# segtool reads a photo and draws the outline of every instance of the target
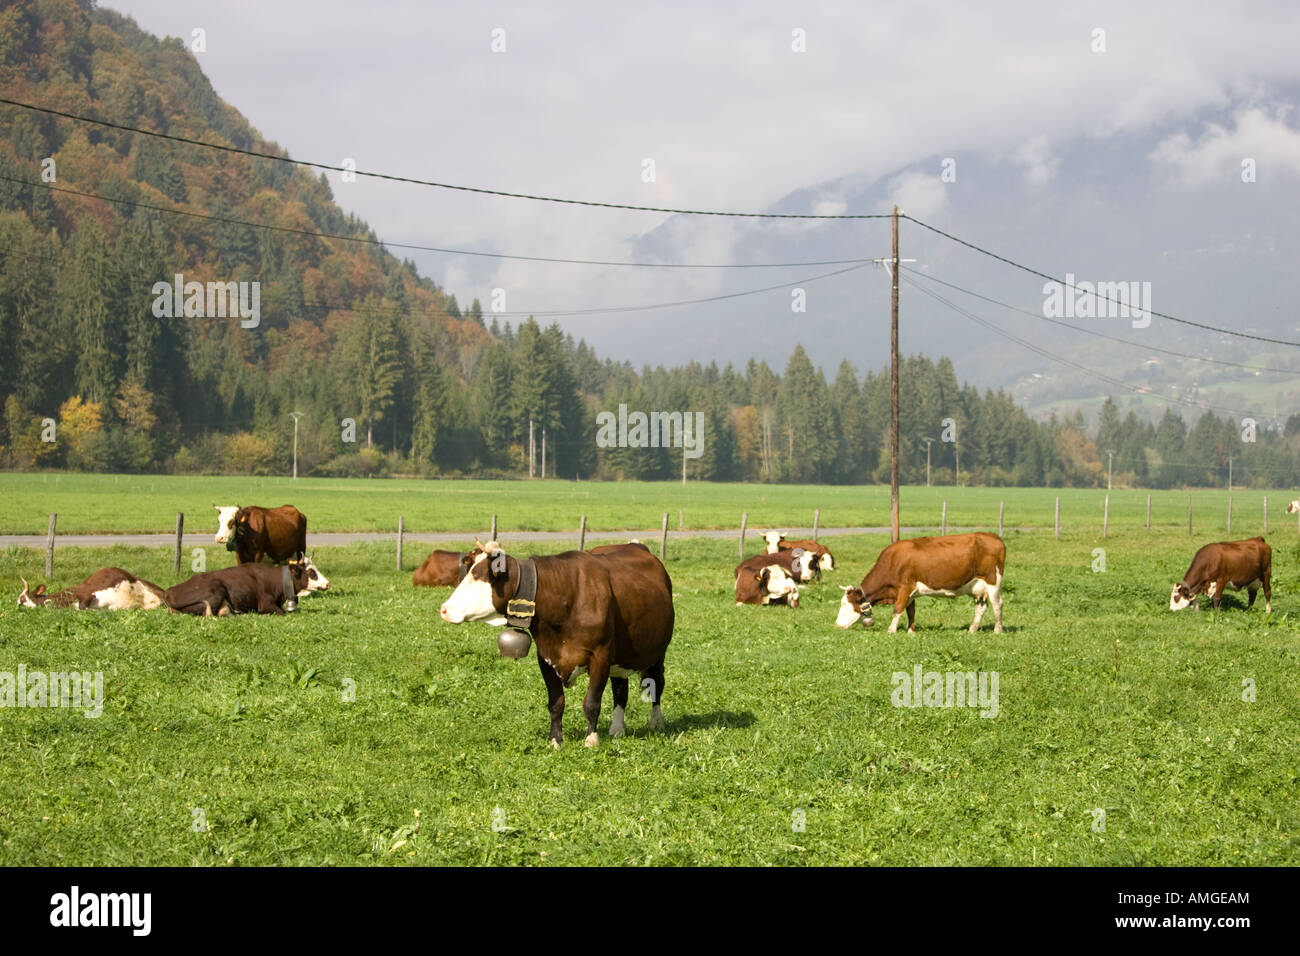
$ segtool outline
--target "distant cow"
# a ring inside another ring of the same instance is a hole
[[[1300,499],[1297,499],[1288,504],[1284,512],[1290,514],[1300,512]]]
[[[847,629],[863,616],[866,627],[873,625],[872,604],[893,603],[894,613],[888,632],[895,633],[902,614],[906,610],[909,633],[914,631],[914,601],[917,596],[955,597],[960,594],[972,595],[976,601],[976,613],[969,631],[977,631],[988,602],[994,609],[996,634],[1002,634],[1002,587],[1006,553],[1003,541],[995,534],[981,533],[902,540],[886,547],[858,588],[845,588],[836,624]]]
[[[112,567],[96,571],[81,583],[56,593],[48,593],[43,583],[33,591],[23,578],[23,590],[18,599],[18,607],[52,606],[79,609],[98,608],[116,610],[134,608],[153,609],[163,606],[163,589],[120,568]]]
[[[671,581],[662,564],[641,544],[603,546],[594,553],[577,551],[520,559],[507,555],[495,541],[472,549],[468,573],[440,609],[441,619],[454,624],[475,620],[527,630],[536,644],[539,666],[547,688],[551,746],[561,746],[565,688],[578,673],[589,673],[589,685],[583,702],[587,725],[586,745],[593,748],[598,742],[596,727],[606,681],[612,685],[615,707],[609,730],[611,737],[624,734],[628,676],[640,675],[642,688],[651,694],[650,728],[665,727],[660,705],[664,687],[664,660],[674,624]]]
[[[735,599],[737,605],[747,604],[762,606],[774,604],[785,604],[791,607],[798,607],[799,599],[798,585],[788,572],[778,563],[762,565],[747,565],[743,563],[736,568]]]
[[[819,579],[821,570],[834,570],[834,558],[827,547],[813,540],[809,539],[794,541],[787,541],[782,533],[774,532],[768,532],[763,536],[767,544],[766,553],[770,554],[790,550],[801,549],[814,555],[815,559],[814,567]]]
[[[748,578],[753,572],[766,567],[779,567],[794,584],[802,584],[811,580],[815,573],[815,555],[799,548],[789,551],[782,551],[775,554],[759,554],[746,559],[735,568],[735,574],[740,579],[743,570]],[[797,605],[797,593],[793,605]]]
[[[425,587],[452,586],[458,584],[468,568],[466,560],[467,554],[440,550],[434,550],[413,574],[413,585]]]
[[[162,593],[166,604],[174,611],[204,616],[223,616],[242,613],[284,614],[284,604],[292,597],[301,596],[313,590],[326,590],[329,582],[322,578],[310,560],[300,561],[290,561],[285,567],[273,567],[263,564],[248,564],[197,574]],[[286,593],[284,577],[287,571],[293,594]]]
[[[213,540],[236,553],[238,564],[255,563],[266,557],[274,563],[283,563],[292,559],[301,560],[306,556],[306,540],[307,518],[291,504],[275,508],[227,506],[213,506],[218,512],[218,530]]]
[[[1169,609],[1176,611],[1192,606],[1201,609],[1195,597],[1203,593],[1211,597],[1214,608],[1218,611],[1224,590],[1246,588],[1248,593],[1247,610],[1253,605],[1257,592],[1262,585],[1266,602],[1266,613],[1271,613],[1271,549],[1262,536],[1246,540],[1208,544],[1198,550],[1182,583],[1173,585]]]

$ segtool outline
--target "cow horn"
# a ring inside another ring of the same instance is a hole
[[[853,588],[850,586],[844,585],[846,586],[840,586],[840,590],[847,592]]]
[[[28,583],[25,578],[19,577],[23,585],[23,593],[29,591],[30,587]]]

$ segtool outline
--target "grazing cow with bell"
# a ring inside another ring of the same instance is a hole
[[[506,554],[495,541],[470,550],[468,571],[439,611],[443,620],[455,624],[477,620],[526,632],[536,644],[538,664],[547,688],[551,746],[560,747],[566,688],[578,674],[587,673],[590,679],[583,706],[587,722],[586,746],[598,746],[597,723],[606,681],[612,684],[615,707],[609,730],[611,737],[624,734],[629,676],[638,675],[652,705],[649,727],[659,729],[665,727],[660,705],[664,687],[664,660],[674,624],[671,581],[662,564],[641,543],[601,547],[598,553],[572,551],[556,555],[519,558]],[[508,646],[516,651],[520,642],[512,639]]]

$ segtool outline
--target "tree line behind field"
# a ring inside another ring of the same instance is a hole
[[[288,165],[7,107],[0,111],[0,450],[0,468],[285,475],[292,468],[296,411],[299,475],[527,475],[530,421],[539,472],[544,441],[547,474],[588,479],[678,479],[682,472],[682,448],[599,447],[596,416],[604,411],[700,413],[703,423],[701,455],[686,462],[688,478],[717,481],[856,483],[888,481],[888,372],[841,364],[830,381],[797,346],[781,371],[753,359],[742,368],[695,362],[676,368],[640,368],[599,357],[556,325],[497,323],[476,299],[463,309],[455,296],[386,251],[367,224],[338,208],[326,176]],[[1242,425],[1206,413],[1188,423],[1171,410],[1154,426],[1106,401],[1095,435],[1078,412],[1036,423],[1006,393],[959,385],[950,360],[912,356],[901,369],[901,477],[907,483],[925,482],[927,438],[934,484],[1104,486],[1111,450],[1116,482],[1153,486],[1223,486],[1231,456],[1236,485],[1290,486],[1300,455],[1300,417],[1292,417],[1285,434],[1260,432],[1244,442]],[[268,154],[285,154],[218,97],[183,40],[150,36],[128,18],[85,0],[16,0],[0,9],[0,85],[12,99],[120,121],[158,132]],[[181,274],[184,281],[260,284],[260,317],[253,329],[234,317],[158,316],[154,286]]]

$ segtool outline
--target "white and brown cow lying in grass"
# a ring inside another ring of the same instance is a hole
[[[1198,595],[1205,594],[1211,597],[1214,609],[1218,611],[1224,590],[1245,588],[1248,593],[1247,610],[1253,605],[1257,592],[1262,586],[1266,603],[1266,613],[1271,613],[1271,549],[1262,537],[1238,541],[1207,544],[1198,550],[1182,583],[1173,585],[1169,609],[1176,611],[1191,607],[1201,608],[1196,600]]]
[[[976,601],[976,613],[969,631],[977,631],[988,603],[992,605],[995,617],[994,633],[1002,634],[1002,590],[1006,551],[1003,541],[996,535],[981,532],[970,534],[902,540],[886,547],[858,588],[846,588],[835,624],[848,629],[862,616],[865,627],[874,624],[871,608],[873,604],[892,603],[895,611],[888,632],[895,633],[903,612],[907,613],[909,633],[914,631],[914,601],[917,596],[955,597],[960,594],[971,595]]]
[[[737,605],[748,604],[763,606],[774,604],[784,604],[797,608],[799,601],[799,585],[812,579],[815,555],[798,550],[751,556],[735,567],[735,599]]]
[[[809,539],[794,541],[786,541],[784,533],[770,531],[763,534],[766,545],[765,553],[771,554],[798,549],[811,553],[815,560],[814,567],[820,579],[820,571],[834,570],[834,562],[832,554],[827,547],[813,540]]]
[[[99,609],[118,610],[134,608],[153,609],[163,606],[163,589],[120,568],[112,567],[96,571],[79,584],[56,593],[49,593],[43,583],[33,591],[26,580],[22,579],[23,589],[18,599],[18,606],[31,608],[43,606],[70,607],[77,609]]]

